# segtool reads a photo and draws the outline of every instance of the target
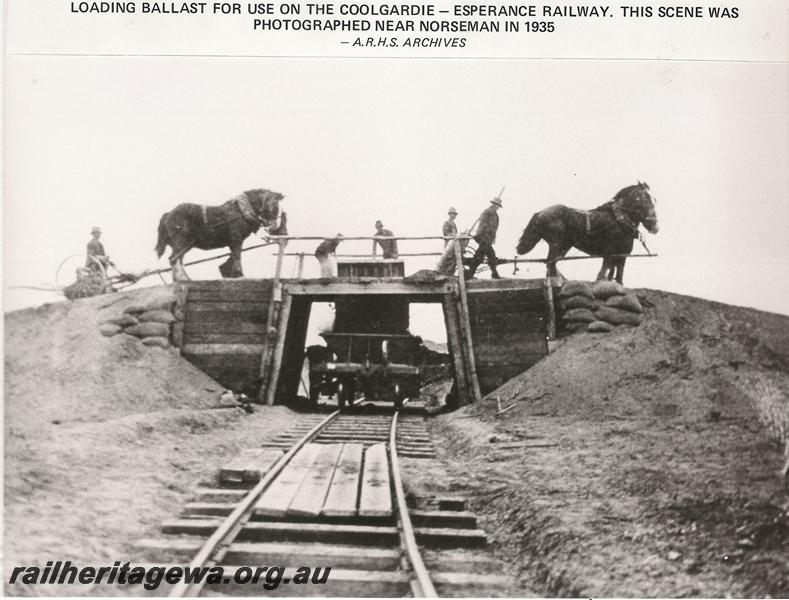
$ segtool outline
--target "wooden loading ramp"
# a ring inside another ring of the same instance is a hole
[[[464,283],[453,277],[437,281],[416,281],[400,278],[387,279],[351,277],[332,279],[252,279],[186,282],[177,285],[178,304],[176,332],[183,356],[227,388],[270,404],[297,394],[312,302],[335,302],[349,297],[387,296],[413,303],[433,303],[442,305],[452,369],[457,389],[457,405],[471,403],[528,368],[548,353],[547,341],[553,332],[553,291],[558,281],[542,279],[471,280]]]

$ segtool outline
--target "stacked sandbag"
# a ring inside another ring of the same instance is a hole
[[[643,310],[636,295],[632,293],[628,293],[622,285],[614,281],[600,281],[593,283],[577,281],[567,281],[558,294],[561,311],[561,318],[567,331],[571,333],[582,331],[593,333],[608,333],[619,327],[634,327],[640,325],[643,320]]]
[[[564,284],[558,295],[561,311],[561,318],[564,323],[565,330],[572,333],[586,330],[589,324],[596,320],[593,312],[595,307],[594,302],[595,296],[590,283],[577,281],[569,281]]]
[[[175,295],[167,294],[156,298],[144,304],[133,304],[125,308],[121,315],[110,319],[100,324],[99,332],[108,337],[121,333],[138,337],[144,345],[165,348],[171,347],[171,339],[172,327],[176,319],[172,311],[175,301]]]
[[[635,327],[641,324],[643,320],[643,310],[636,295],[632,293],[628,293],[622,285],[614,281],[598,281],[591,286],[595,299],[594,321],[589,324],[587,331],[594,333],[608,333],[617,327]]]

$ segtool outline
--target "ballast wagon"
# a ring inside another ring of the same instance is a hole
[[[353,403],[357,393],[361,393],[369,401],[393,402],[395,409],[401,408],[404,399],[418,395],[420,387],[421,369],[418,363],[421,338],[407,334],[333,333],[325,333],[321,335],[326,341],[328,350],[327,359],[310,365],[310,397],[317,400],[319,394],[336,393],[340,410]]]

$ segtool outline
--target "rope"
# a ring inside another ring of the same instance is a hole
[[[652,256],[652,254],[645,242],[642,234],[639,231],[638,239],[642,245],[649,256]]]

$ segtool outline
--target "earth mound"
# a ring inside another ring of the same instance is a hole
[[[4,572],[10,574],[15,566],[44,566],[48,560],[70,560],[77,566],[112,566],[115,560],[143,562],[135,543],[143,537],[156,537],[163,521],[177,516],[199,481],[213,478],[218,468],[243,448],[258,447],[263,436],[294,423],[297,416],[286,408],[272,407],[248,415],[232,400],[222,400],[222,387],[171,349],[144,346],[139,339],[123,334],[105,338],[99,332],[99,324],[133,304],[144,304],[167,289],[161,287],[50,304],[5,314],[4,515]],[[5,585],[7,595],[94,595],[143,594],[136,586],[54,585]]]
[[[571,334],[552,354],[478,403],[437,419],[432,430],[441,438],[442,458],[453,466],[455,492],[475,496],[475,508],[486,515],[484,525],[496,540],[498,553],[510,561],[513,574],[544,595],[624,596],[789,597],[789,523],[783,477],[789,427],[789,317],[651,290],[636,290],[647,317],[641,327],[604,334]]]

